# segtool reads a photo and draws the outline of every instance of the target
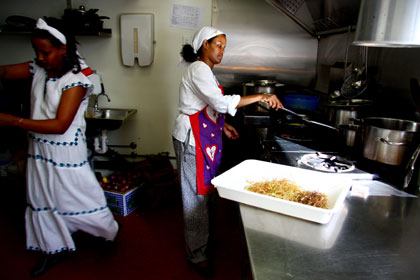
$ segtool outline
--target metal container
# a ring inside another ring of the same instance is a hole
[[[363,119],[364,125],[363,152],[363,157],[375,161],[386,164],[397,166],[401,165],[408,155],[412,154],[417,142],[417,146],[420,139],[420,123],[412,121],[406,120],[387,118],[372,117]]]
[[[354,119],[358,119],[365,116],[368,110],[372,106],[373,102],[369,100],[359,99],[350,99],[346,100],[342,100],[334,101],[327,105],[328,109],[328,118],[329,122],[333,124],[338,127],[338,126],[348,124],[352,124]]]
[[[263,93],[268,94],[275,94],[278,87],[284,86],[284,84],[279,83],[275,80],[253,80],[255,81],[248,82],[243,84],[243,92],[244,96]]]
[[[343,125],[339,125],[339,134],[341,139],[345,146],[353,148],[358,146],[361,145],[362,132],[362,128],[360,125],[350,124],[347,124]]]
[[[211,182],[217,189],[218,193],[221,197],[267,210],[318,223],[325,224],[329,223],[333,215],[342,209],[344,201],[353,182],[347,177],[294,167],[264,161],[256,160],[245,160],[227,171],[214,178]],[[313,191],[317,191],[326,194],[328,198],[327,209],[320,208],[265,195],[263,195],[244,189],[252,182],[270,181],[274,179],[287,179],[293,181],[304,190]]]
[[[274,80],[253,80],[255,81],[244,83],[243,86],[243,96],[258,94],[276,94],[278,88],[285,85],[280,83]],[[249,112],[258,113],[267,113],[270,108],[267,103],[262,102],[258,102],[247,106],[246,110]]]

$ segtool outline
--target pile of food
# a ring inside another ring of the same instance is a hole
[[[133,170],[121,171],[117,171],[110,175],[106,177],[102,177],[101,181],[99,182],[103,189],[106,190],[121,192],[125,192],[135,187],[140,185],[143,179],[142,174],[140,170],[132,169]]]
[[[287,200],[304,204],[321,208],[327,209],[327,195],[319,192],[314,191],[310,191],[304,190],[295,183],[289,180],[285,179],[278,180],[274,180],[261,182],[254,182],[249,185],[245,187],[246,190],[265,195]]]

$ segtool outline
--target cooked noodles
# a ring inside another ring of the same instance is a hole
[[[261,194],[283,199],[321,208],[327,209],[327,195],[319,192],[313,191],[309,191],[303,190],[295,183],[286,179],[276,180],[258,182],[254,182],[250,185],[245,187],[246,190],[254,192]]]

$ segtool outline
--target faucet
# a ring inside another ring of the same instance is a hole
[[[103,93],[98,93],[100,94],[96,95],[94,102],[94,112],[99,112],[98,102],[99,96],[103,95],[104,96],[106,97],[108,102],[110,102],[111,101],[109,96],[106,93],[102,92]]]

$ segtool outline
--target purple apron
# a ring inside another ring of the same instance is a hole
[[[214,186],[211,184],[211,180],[216,176],[220,166],[222,155],[222,137],[225,118],[224,114],[219,113],[210,107],[207,106],[200,111],[190,116],[189,117],[195,141],[196,157],[197,189],[197,194],[202,195],[212,194],[215,190]],[[218,86],[221,88],[223,94],[222,86]]]

